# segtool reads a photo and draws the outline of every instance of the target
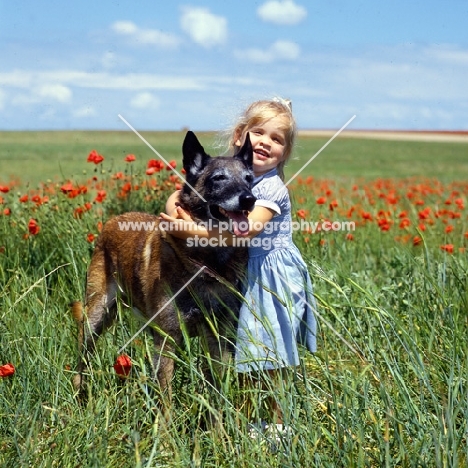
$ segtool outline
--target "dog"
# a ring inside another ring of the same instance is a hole
[[[82,392],[85,380],[85,370],[94,351],[97,338],[116,319],[118,299],[135,308],[152,324],[147,328],[153,336],[154,346],[153,367],[155,381],[171,400],[171,381],[174,371],[174,362],[170,355],[183,343],[184,329],[190,337],[202,336],[213,362],[222,362],[232,349],[229,340],[235,330],[240,301],[238,291],[248,258],[246,248],[214,245],[190,247],[187,240],[180,239],[161,229],[163,222],[159,217],[146,213],[130,212],[112,218],[105,224],[96,244],[88,270],[84,312],[80,301],[73,304],[73,314],[80,324],[79,342],[80,356],[73,382],[76,390]],[[190,213],[195,223],[231,223],[235,235],[244,235],[248,212],[252,210],[256,200],[251,191],[253,180],[252,164],[253,152],[249,137],[234,157],[212,157],[207,154],[194,133],[188,131],[183,142],[183,166],[186,172],[186,180],[179,197],[179,205]],[[127,229],[132,226],[155,226],[151,229]]]

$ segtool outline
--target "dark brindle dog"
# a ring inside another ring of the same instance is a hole
[[[74,303],[74,316],[81,322],[80,345],[80,359],[74,381],[75,389],[80,390],[84,382],[86,365],[95,347],[96,340],[103,331],[116,318],[116,304],[118,297],[143,313],[147,319],[154,318],[149,329],[153,335],[155,350],[153,361],[155,376],[162,389],[167,389],[170,398],[174,363],[170,356],[183,341],[183,333],[181,321],[190,336],[203,336],[214,362],[222,360],[224,352],[229,349],[227,336],[232,336],[240,303],[232,289],[237,287],[247,260],[246,248],[213,246],[205,247],[189,247],[187,241],[174,237],[160,228],[163,223],[157,216],[133,212],[112,218],[105,225],[98,239],[88,271],[85,310],[84,315],[80,303]],[[250,189],[253,181],[252,164],[252,149],[249,139],[235,156],[211,158],[204,150],[193,133],[188,131],[183,144],[183,165],[187,175],[187,182],[181,191],[180,206],[190,212],[196,222],[231,222],[237,235],[246,234],[239,226],[240,221],[248,222],[246,216],[253,208],[255,199]],[[188,286],[183,287],[203,266],[205,267]],[[218,327],[217,332],[224,340],[220,343],[213,329],[213,324]],[[180,290],[179,294],[171,301],[175,293]],[[135,229],[138,222],[141,230]]]

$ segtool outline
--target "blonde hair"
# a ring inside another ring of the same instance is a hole
[[[262,100],[256,101],[248,106],[238,119],[231,134],[229,144],[230,149],[234,150],[236,146],[236,141],[242,138],[248,130],[271,119],[280,116],[285,118],[285,138],[284,159],[278,164],[277,169],[278,174],[283,181],[284,179],[284,166],[291,156],[297,131],[296,124],[292,111],[292,106],[291,101],[279,98],[275,98],[270,100]]]

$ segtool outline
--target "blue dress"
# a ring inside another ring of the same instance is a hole
[[[238,372],[260,371],[299,365],[298,341],[303,343],[313,353],[316,349],[316,322],[315,317],[316,303],[312,291],[311,280],[300,252],[292,241],[291,216],[291,205],[288,190],[278,175],[275,168],[254,181],[253,194],[257,199],[256,206],[268,207],[276,213],[262,232],[250,240],[248,268],[244,294],[245,299],[240,310],[236,347],[236,364]]]

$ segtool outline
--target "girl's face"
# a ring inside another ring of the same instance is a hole
[[[287,123],[283,116],[276,116],[257,125],[247,129],[249,133],[253,149],[253,171],[256,176],[263,175],[275,167],[284,160],[284,153],[286,141],[286,134],[285,130]],[[235,142],[236,146],[241,146],[245,138],[245,131],[242,137],[242,142],[240,138]]]

